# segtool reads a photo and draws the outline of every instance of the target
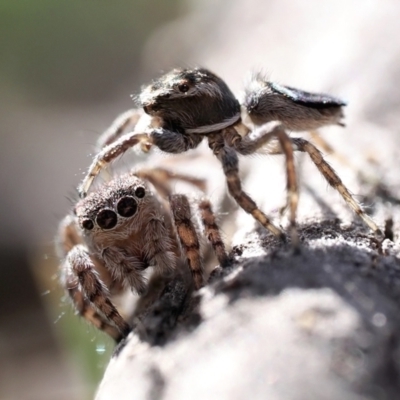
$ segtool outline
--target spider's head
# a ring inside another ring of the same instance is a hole
[[[183,129],[189,129],[198,128],[218,123],[230,119],[239,113],[239,104],[238,102],[224,81],[214,74],[206,69],[200,68],[193,69],[175,69],[157,79],[150,85],[144,88],[139,98],[140,104],[146,113],[150,115],[160,117],[169,124],[177,124]]]
[[[98,190],[91,193],[85,198],[79,201],[75,207],[74,211],[80,227],[86,237],[98,234],[103,235],[110,235],[110,232],[114,232],[118,235],[124,235],[127,226],[137,225],[139,221],[141,203],[145,202],[148,191],[143,181],[134,175],[130,174],[126,174],[102,186]]]

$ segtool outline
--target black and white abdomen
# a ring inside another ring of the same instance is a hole
[[[347,104],[343,101],[330,95],[318,93],[313,93],[282,85],[268,81],[258,73],[252,77],[245,90],[245,94],[243,105],[251,121],[256,125],[261,125],[273,121],[280,121],[286,129],[296,131],[308,131],[318,129],[327,125],[337,125],[344,126],[343,119],[343,107]]]

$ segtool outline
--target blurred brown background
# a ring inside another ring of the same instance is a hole
[[[0,281],[0,399],[75,399],[90,398],[105,365],[112,345],[106,338],[75,318],[70,307],[63,302],[56,275],[57,260],[53,252],[53,239],[58,222],[70,208],[78,184],[91,159],[91,152],[97,136],[119,112],[132,107],[130,95],[139,92],[141,85],[172,66],[203,65],[223,76],[234,90],[240,90],[246,71],[261,67],[277,81],[309,90],[331,92],[348,100],[348,128],[328,138],[356,163],[373,149],[394,192],[399,192],[400,182],[397,170],[392,170],[393,160],[398,158],[400,93],[397,89],[400,60],[400,6],[396,0],[338,0],[298,2],[289,0],[240,0],[192,1],[121,0],[114,3],[74,1],[64,2],[25,2],[17,1],[0,1],[0,166],[1,170]],[[255,186],[266,173],[260,168],[251,180]],[[282,180],[276,206],[270,197],[268,207],[278,206],[284,189]]]

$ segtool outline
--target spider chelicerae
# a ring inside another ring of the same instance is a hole
[[[86,197],[77,202],[72,213],[61,222],[58,235],[58,253],[63,260],[61,268],[61,280],[79,314],[98,328],[106,332],[118,342],[127,335],[133,327],[126,321],[131,318],[122,316],[112,299],[130,288],[142,296],[148,288],[144,275],[148,267],[154,267],[154,274],[164,275],[180,273],[178,268],[189,267],[192,275],[195,290],[201,288],[204,283],[204,273],[197,227],[191,206],[197,203],[199,218],[205,234],[213,248],[220,266],[226,266],[228,259],[210,203],[206,198],[191,201],[186,195],[171,193],[170,181],[181,180],[204,190],[205,181],[188,176],[176,174],[162,168],[150,168],[122,174],[100,186]]]
[[[243,190],[239,174],[238,154],[249,155],[259,151],[270,154],[284,154],[286,161],[287,191],[287,204],[290,214],[290,228],[293,246],[298,247],[296,216],[298,204],[298,188],[293,151],[306,152],[330,185],[337,190],[346,202],[376,234],[382,234],[377,225],[364,211],[316,146],[305,138],[291,138],[287,131],[313,131],[327,125],[342,125],[344,101],[329,95],[307,92],[268,81],[262,74],[253,74],[245,88],[243,101],[239,102],[223,80],[206,68],[175,69],[155,80],[148,86],[144,88],[138,97],[140,108],[127,111],[119,116],[101,138],[102,148],[95,157],[85,178],[79,188],[80,196],[85,197],[93,181],[102,169],[133,146],[139,145],[145,153],[154,146],[168,153],[182,153],[195,148],[205,139],[214,154],[220,162],[225,175],[229,193],[243,210],[252,215],[259,223],[278,237],[285,240],[285,235]],[[123,133],[131,123],[137,123],[133,132]],[[271,128],[268,123],[272,121],[278,122]],[[254,128],[246,124],[249,118]]]

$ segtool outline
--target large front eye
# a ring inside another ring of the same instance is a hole
[[[137,204],[136,200],[132,197],[124,197],[119,200],[117,206],[117,213],[123,217],[130,217],[134,215],[136,213],[137,209]]]
[[[107,209],[106,209],[99,212],[96,218],[96,221],[99,227],[103,229],[111,229],[116,226],[117,222],[117,215],[114,211]]]

